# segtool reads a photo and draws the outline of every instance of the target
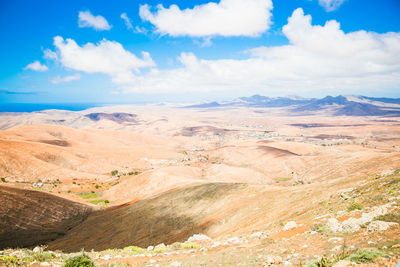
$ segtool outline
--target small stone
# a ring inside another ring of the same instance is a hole
[[[399,224],[394,222],[376,221],[372,221],[369,225],[368,223],[367,230],[369,232],[376,232],[385,231],[389,229],[389,228],[393,226],[397,225]]]
[[[338,262],[333,265],[332,267],[345,267],[354,266],[352,262],[346,260],[342,260]]]
[[[104,260],[108,260],[112,259],[112,256],[107,254],[108,255],[104,255],[103,257],[100,258]]]
[[[34,253],[42,253],[43,251],[42,247],[38,246],[36,246],[33,250]]]
[[[154,248],[154,246],[148,246],[147,249],[149,251],[153,250]]]
[[[249,236],[251,239],[259,239],[267,235],[265,233],[260,231],[261,232],[258,232],[254,233]]]
[[[191,238],[190,236],[186,242],[191,242],[202,241],[208,240],[212,239],[207,236],[203,234],[195,234],[191,236]]]
[[[221,246],[221,242],[215,241],[217,242],[214,242],[211,246],[211,248],[215,248],[216,247]]]
[[[168,266],[173,267],[181,267],[182,266],[181,262],[177,261],[173,262]]]
[[[283,229],[285,231],[292,230],[290,229],[297,228],[297,225],[295,221],[288,221],[290,222],[286,223]]]

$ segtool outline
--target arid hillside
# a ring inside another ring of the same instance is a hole
[[[20,189],[4,186],[0,186],[0,212],[1,216],[0,227],[0,248],[15,247],[28,247],[54,240],[66,234],[66,232],[86,219],[91,210],[89,206],[74,202],[46,193],[38,191]]]

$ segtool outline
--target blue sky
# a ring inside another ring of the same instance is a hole
[[[0,46],[0,102],[54,103],[69,102],[124,103],[148,101],[188,101],[221,100],[255,93],[273,96],[296,94],[308,97],[343,94],[360,94],[374,96],[400,97],[400,0],[255,0],[243,1],[233,0],[211,1],[126,1],[42,1],[0,0],[0,24],[2,31]],[[121,16],[124,12],[133,27],[129,27]],[[164,8],[157,8],[160,3]],[[55,39],[59,37],[57,46]]]

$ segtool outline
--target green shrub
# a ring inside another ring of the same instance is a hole
[[[182,249],[184,244],[180,242],[174,242],[173,244],[169,245],[170,248],[174,250]]]
[[[84,199],[86,199],[97,198],[98,196],[98,194],[94,193],[80,193],[79,196]]]
[[[6,180],[3,176],[1,179],[2,182],[6,183]]]
[[[137,246],[130,246],[123,248],[123,251],[138,252],[144,251],[143,250],[143,249]]]
[[[152,250],[156,253],[162,253],[166,251],[167,251],[167,247],[163,246],[157,246]]]
[[[372,262],[378,257],[386,256],[383,253],[376,249],[364,250],[366,249],[361,249],[347,257],[347,260],[357,263],[361,263]]]
[[[99,199],[101,200],[94,200],[90,201],[90,203],[95,204],[96,204],[96,205],[100,203],[109,204],[109,200],[105,199],[106,200],[102,199]]]
[[[46,252],[41,252],[33,253],[32,258],[36,261],[42,262],[50,260],[55,258],[56,256],[53,252],[49,252],[45,251]]]
[[[326,231],[328,230],[325,224],[321,223],[317,223],[311,226],[311,230],[321,233]]]
[[[0,256],[0,265],[9,266],[18,266],[20,264],[19,259],[13,256]]]
[[[118,170],[112,170],[111,173],[112,176],[116,176],[118,174]]]
[[[328,267],[332,266],[332,262],[327,258],[325,257],[321,257],[323,258],[313,260],[304,265],[304,267]]]
[[[348,211],[361,210],[363,208],[361,204],[354,202],[350,204],[347,209]]]
[[[95,265],[93,261],[89,256],[84,253],[81,253],[83,254],[67,259],[64,264],[63,267],[95,267]]]
[[[400,211],[393,211],[389,213],[386,213],[388,214],[378,216],[373,219],[375,220],[390,222],[393,222],[400,223]]]
[[[201,247],[198,243],[192,242],[187,242],[189,243],[185,243],[183,244],[183,248],[188,249],[197,249]]]

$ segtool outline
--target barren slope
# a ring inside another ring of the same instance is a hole
[[[83,221],[91,211],[90,207],[42,192],[30,190],[24,190],[2,186],[0,186],[0,248],[13,247],[25,247],[40,244],[57,238],[65,234],[68,229],[70,229]]]

